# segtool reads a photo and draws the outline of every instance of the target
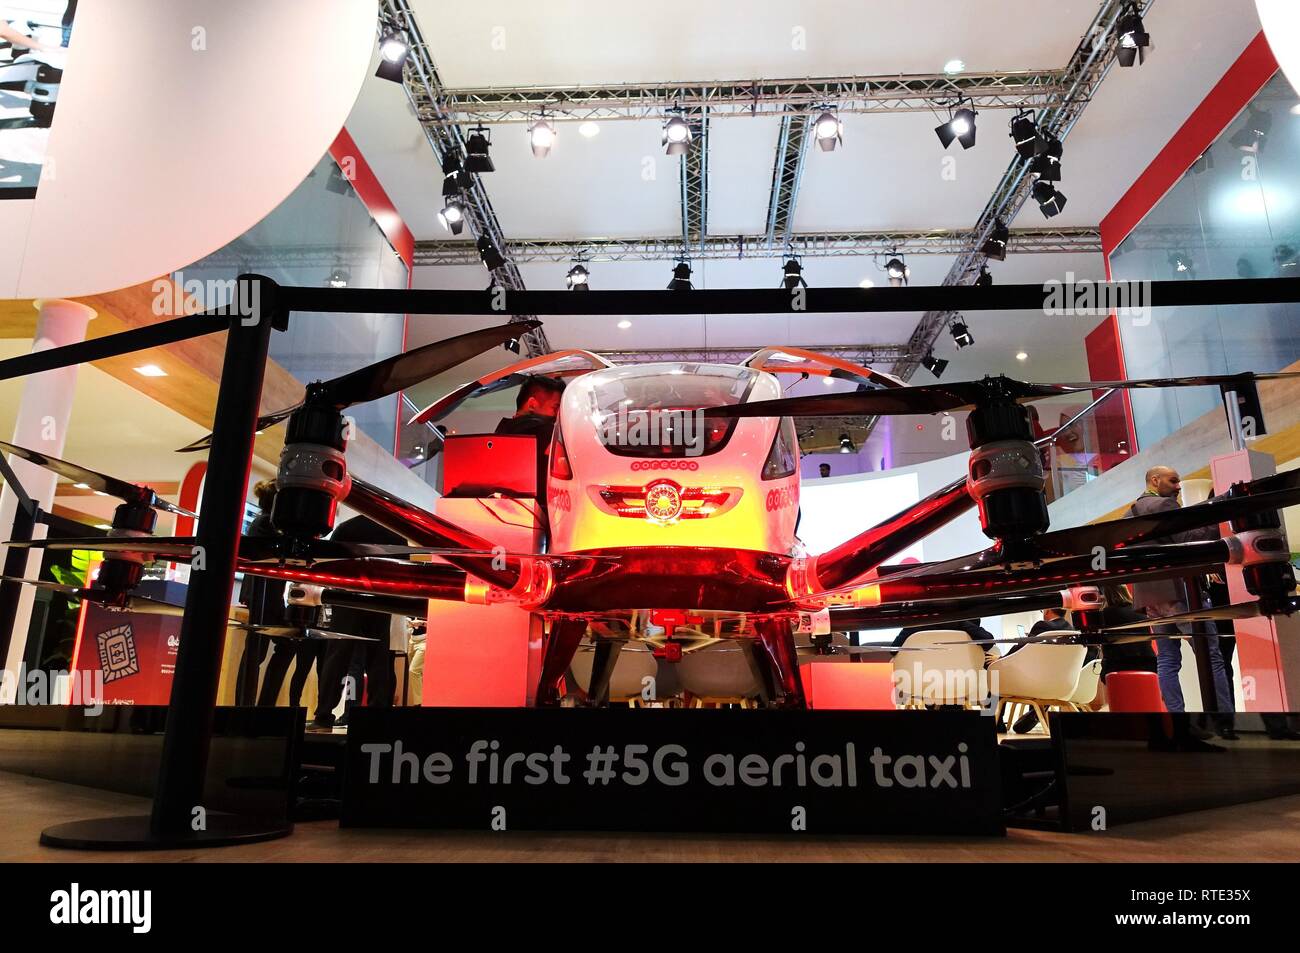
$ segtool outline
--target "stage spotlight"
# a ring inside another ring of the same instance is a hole
[[[662,135],[662,143],[668,156],[685,154],[689,149],[693,134],[689,125],[681,115],[672,115],[664,123]]]
[[[1117,58],[1121,67],[1131,67],[1144,62],[1145,52],[1150,46],[1150,36],[1145,30],[1142,19],[1135,5],[1130,3],[1127,12],[1119,21],[1117,28],[1119,39]]]
[[[1192,164],[1188,170],[1193,174],[1200,174],[1206,171],[1214,168],[1214,159],[1211,149],[1207,147],[1206,151],[1199,156]]]
[[[1034,184],[1031,195],[1037,203],[1044,217],[1051,218],[1058,214],[1064,207],[1067,201],[1065,196],[1046,181],[1039,181]]]
[[[668,286],[668,290],[681,291],[689,291],[694,289],[691,280],[692,270],[689,261],[682,259],[674,266],[672,278]]]
[[[1029,168],[1030,173],[1038,176],[1041,181],[1052,182],[1060,181],[1061,175],[1061,158],[1063,154],[1063,145],[1057,137],[1049,135],[1043,138],[1040,151],[1031,161]]]
[[[457,195],[449,198],[443,208],[438,213],[439,222],[454,235],[460,234],[464,228],[465,214],[463,203]]]
[[[1243,152],[1252,153],[1259,153],[1271,129],[1272,117],[1270,112],[1251,106],[1248,111],[1241,129],[1236,132],[1229,140],[1231,144]]]
[[[464,167],[467,172],[474,173],[488,173],[496,170],[489,154],[490,144],[490,131],[485,127],[479,126],[472,129],[466,147],[467,154]]]
[[[923,366],[937,379],[941,377],[949,362],[945,359],[936,358],[933,353],[929,353],[922,361]]]
[[[842,145],[842,133],[843,123],[838,118],[833,111],[826,110],[815,120],[814,131],[817,144],[822,151],[833,151],[838,145]]]
[[[951,321],[950,328],[950,333],[959,349],[974,345],[974,339],[967,325],[962,318],[959,317]]]
[[[327,281],[328,286],[332,288],[343,288],[347,287],[350,276],[348,271],[341,266],[336,266],[331,271]]]
[[[1273,260],[1277,270],[1277,275],[1281,277],[1289,277],[1295,275],[1300,264],[1300,260],[1297,256],[1297,252],[1293,245],[1281,244],[1274,248]]]
[[[520,340],[512,338],[503,344],[503,349],[508,351],[517,355],[521,352]]]
[[[1174,277],[1187,277],[1189,278],[1194,276],[1194,264],[1190,256],[1184,252],[1178,251],[1174,251],[1169,254],[1168,261],[1174,273]]]
[[[379,47],[381,58],[376,77],[399,83],[403,83],[403,69],[410,52],[409,45],[404,35],[396,27],[392,27],[380,38]]]
[[[937,127],[935,131],[945,149],[949,147],[954,140],[958,140],[964,149],[969,149],[975,145],[976,138],[975,111],[966,107],[962,107],[953,112],[949,120]]]
[[[885,263],[885,269],[890,285],[894,287],[898,287],[905,286],[910,276],[910,269],[903,260],[897,257],[893,257]]]
[[[839,446],[839,452],[845,454],[850,454],[855,452],[855,448],[851,439],[847,433],[841,433],[838,440]]]
[[[986,266],[981,266],[980,273],[974,282],[974,286],[984,288],[993,286],[993,279]]]
[[[1011,134],[1017,152],[1022,158],[1031,159],[1040,151],[1044,144],[1032,112],[1026,112],[1017,113],[1011,122]]]
[[[481,235],[476,243],[482,262],[489,271],[493,271],[505,265],[505,259],[487,235]]]
[[[579,262],[575,262],[566,274],[566,283],[569,290],[576,291],[589,291],[589,273],[585,266]]]
[[[1006,251],[1009,238],[1009,231],[1005,222],[1001,219],[996,219],[994,225],[981,249],[981,253],[990,259],[1004,261],[1006,257]]]
[[[444,179],[442,185],[442,194],[444,198],[451,198],[459,195],[464,187],[463,174],[459,155],[454,152],[448,152],[443,159],[443,165]]]
[[[531,150],[535,158],[543,158],[548,155],[555,143],[557,133],[554,124],[542,116],[528,127],[528,133]]]
[[[787,290],[792,290],[801,285],[807,288],[807,284],[802,275],[802,266],[797,258],[791,257],[783,264],[783,287]]]

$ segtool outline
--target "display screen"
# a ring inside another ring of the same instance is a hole
[[[48,139],[57,101],[77,0],[23,0],[19,2],[0,2],[0,199],[34,198],[46,159]]]

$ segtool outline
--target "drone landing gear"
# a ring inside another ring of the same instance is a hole
[[[783,619],[764,619],[756,622],[755,627],[763,654],[773,676],[772,680],[783,696],[776,707],[800,709],[806,708],[806,700],[798,665],[796,649],[791,622]]]
[[[539,680],[535,703],[537,707],[557,707],[560,702],[559,686],[562,678],[570,666],[587,628],[587,622],[582,619],[565,619],[555,619],[545,642],[541,674]],[[592,687],[595,687],[596,663],[593,663]],[[606,689],[608,684],[606,676]]]
[[[607,707],[609,703],[609,692],[611,679],[624,643],[620,640],[597,637],[594,641],[595,649],[588,691],[588,704],[592,707]]]

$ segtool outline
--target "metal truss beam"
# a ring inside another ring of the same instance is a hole
[[[1096,92],[1114,62],[1118,39],[1114,28],[1129,4],[1128,0],[1103,0],[1093,21],[1059,78],[1059,84],[1037,111],[1036,119],[1041,133],[1054,135],[1063,141]],[[945,285],[972,284],[987,258],[980,250],[998,219],[1010,223],[1027,199],[1035,180],[1028,172],[1029,161],[1015,155],[944,281]],[[911,378],[955,313],[948,311],[930,311],[923,316],[910,339],[908,354],[894,365],[891,372],[905,381]],[[1145,14],[1155,0],[1139,0],[1140,11]],[[1068,152],[1063,163],[1068,170]],[[1068,193],[1068,181],[1062,190]]]
[[[896,253],[907,255],[956,255],[969,248],[974,236],[971,231],[938,229],[919,231],[796,233],[783,242],[773,245],[765,235],[709,236],[693,241],[690,255],[695,259],[777,258],[791,251],[805,257],[847,257]],[[510,258],[518,262],[565,262],[579,255],[591,261],[674,260],[682,254],[682,239],[647,237],[619,239],[601,238],[579,239],[516,239],[508,242]],[[1100,237],[1097,228],[1075,227],[1021,229],[1012,231],[1008,247],[1009,253],[1022,254],[1101,253]],[[478,256],[472,243],[456,241],[425,241],[415,243],[416,265],[463,265],[477,262]]]
[[[543,111],[555,121],[660,119],[667,108],[706,108],[713,117],[783,115],[791,111],[809,111],[830,103],[841,113],[872,113],[939,109],[963,98],[979,110],[1038,108],[1064,93],[1069,84],[1063,70],[1028,70],[1001,72],[729,81],[717,82],[471,88],[445,89],[442,108],[460,122],[513,123],[533,121]]]
[[[813,120],[810,115],[787,113],[783,117],[776,150],[768,209],[766,239],[768,246],[784,248],[790,243],[794,212],[803,173],[808,143],[808,134]]]
[[[440,167],[449,153],[464,156],[466,143],[456,116],[446,108],[447,93],[423,35],[407,0],[380,0],[377,34],[385,33],[385,20],[398,23],[405,29],[410,48],[403,83],[407,98],[419,119]],[[510,257],[502,228],[479,175],[466,175],[471,185],[465,190],[466,215],[474,236],[487,236],[506,259],[505,265],[496,270],[494,280],[508,290],[524,290],[525,286],[516,264]],[[520,338],[530,357],[551,351],[543,329],[539,328]],[[532,319],[532,315],[514,314],[511,320],[522,321]]]
[[[685,115],[693,130],[694,140],[686,153],[681,156],[680,176],[681,188],[681,209],[683,257],[689,257],[696,244],[702,241],[707,234],[708,194],[709,118],[707,107],[702,106],[685,110]]]

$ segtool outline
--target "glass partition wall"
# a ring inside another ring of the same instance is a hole
[[[1175,280],[1290,277],[1300,274],[1300,104],[1285,77],[1278,72],[1116,249],[1110,259],[1113,280]],[[1148,316],[1118,318],[1126,371],[1131,378],[1278,370],[1300,359],[1300,306],[1293,303],[1157,309]],[[1220,405],[1217,387],[1132,392],[1131,399],[1138,445],[1146,448]]]

